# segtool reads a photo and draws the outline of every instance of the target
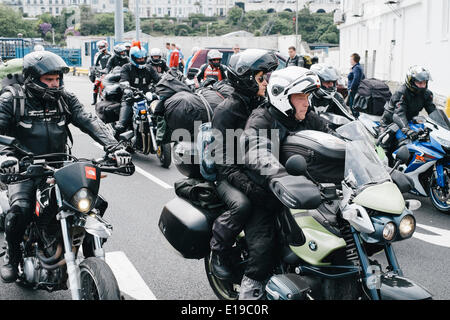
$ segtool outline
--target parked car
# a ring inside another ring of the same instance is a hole
[[[214,49],[218,50],[223,54],[222,59],[222,64],[228,65],[229,60],[233,53],[232,48],[205,48],[207,49],[202,49],[196,52],[194,56],[191,61],[191,65],[188,71],[188,78],[191,79],[195,76],[200,68],[203,64],[207,63],[207,55],[210,50]],[[287,57],[280,53],[273,50],[267,50],[269,51],[273,51],[276,55],[279,60],[279,64],[278,69],[284,68],[287,60]],[[240,49],[243,51],[244,49]]]

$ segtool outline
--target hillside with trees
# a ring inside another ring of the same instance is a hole
[[[234,7],[228,13],[227,17],[207,17],[202,14],[191,14],[189,18],[181,19],[167,17],[161,18],[141,18],[141,28],[142,32],[156,36],[215,36],[219,36],[233,31],[244,30],[257,36],[274,35],[290,35],[295,34],[295,13],[286,11],[275,13],[268,13],[264,10],[244,12],[240,7]],[[41,37],[51,43],[53,39],[52,28],[54,32],[55,44],[64,45],[64,40],[67,35],[97,35],[110,36],[114,35],[114,13],[108,13],[94,14],[89,6],[80,6],[80,24],[68,24],[74,13],[69,9],[64,9],[61,15],[53,16],[48,13],[43,14],[34,19],[23,18],[20,13],[10,8],[0,5],[0,37],[16,37],[18,33],[22,33],[24,38],[35,37]],[[337,44],[339,40],[339,31],[333,23],[333,13],[310,13],[309,9],[305,8],[298,13],[298,33],[301,34],[303,40],[309,43],[322,42]],[[134,16],[128,11],[124,15],[124,32],[130,31],[135,28]]]

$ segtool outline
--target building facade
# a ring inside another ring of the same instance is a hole
[[[165,17],[163,16],[186,18],[191,14],[198,13],[204,14],[206,16],[226,16],[228,10],[235,5],[235,0],[138,0],[138,5],[139,15],[141,18],[158,17]],[[136,11],[136,0],[129,0],[129,10],[134,14]]]
[[[340,30],[340,55],[339,62],[341,70],[350,68],[349,60],[352,53],[357,52],[361,56],[366,76],[399,83],[404,81],[407,69],[413,65],[422,65],[430,70],[433,79],[430,83],[430,89],[443,98],[450,96],[450,90],[448,74],[450,70],[450,0],[414,0],[392,1],[358,0],[343,0],[339,11],[335,13],[335,22]]]
[[[0,2],[6,5],[21,11],[26,15],[30,17],[34,17],[40,15],[44,13],[49,13],[52,15],[56,16],[61,14],[64,8],[71,6],[75,6],[86,5],[90,6],[94,12],[98,12],[102,13],[107,12],[113,12],[114,8],[115,0],[0,0]]]
[[[311,12],[332,12],[339,8],[341,0],[246,0],[244,2],[246,11],[259,10],[263,10],[275,12],[288,11],[294,12],[298,9],[300,10],[307,6],[308,6]]]

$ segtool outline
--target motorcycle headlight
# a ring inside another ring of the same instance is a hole
[[[414,217],[410,215],[406,215],[401,221],[399,227],[399,231],[402,238],[407,238],[411,236],[414,233],[416,226],[415,218]]]
[[[74,195],[71,202],[80,212],[85,213],[89,212],[90,211],[94,201],[94,198],[92,192],[86,188],[82,188]]]
[[[389,241],[393,240],[395,235],[396,229],[395,224],[392,222],[390,222],[386,224],[383,230],[383,238],[388,241]]]

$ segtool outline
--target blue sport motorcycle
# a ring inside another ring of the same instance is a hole
[[[399,129],[396,133],[396,140],[403,141],[410,152],[410,158],[408,162],[397,169],[403,172],[414,181],[414,188],[411,193],[421,196],[430,197],[433,206],[440,211],[445,213],[450,212],[450,122],[445,113],[441,110],[436,110],[427,117],[419,116],[414,118],[409,124],[410,129],[418,132],[418,138],[414,141],[409,140]],[[394,117],[394,123],[400,120],[394,116]],[[398,148],[393,154],[395,158]]]

